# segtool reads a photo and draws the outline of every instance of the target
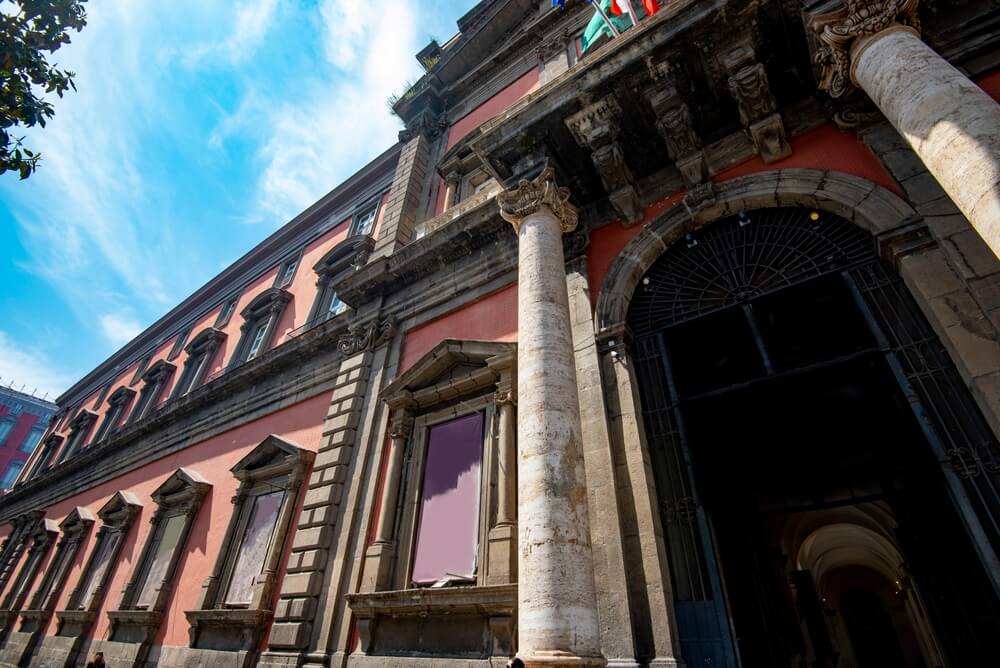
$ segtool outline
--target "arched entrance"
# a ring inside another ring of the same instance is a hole
[[[996,540],[996,495],[990,475],[971,482],[954,463],[965,453],[991,466],[997,443],[940,344],[902,282],[878,256],[871,234],[825,207],[749,209],[689,232],[653,230],[648,237],[661,245],[659,257],[622,283],[636,287],[630,298],[602,293],[602,299],[625,309],[669,563],[680,652],[688,665],[759,666],[974,665],[996,655],[998,608],[989,558]],[[876,555],[865,523],[874,523],[891,549]],[[887,555],[898,561],[888,571],[871,567]],[[817,582],[814,565],[839,562]],[[860,524],[844,519],[857,514],[869,518]]]

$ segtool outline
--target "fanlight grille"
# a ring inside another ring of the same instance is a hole
[[[877,259],[872,236],[844,218],[825,212],[786,208],[756,210],[723,219],[679,240],[654,263],[637,287],[629,308],[629,320],[633,335],[641,336],[724,307],[748,301],[766,293],[818,276]]]

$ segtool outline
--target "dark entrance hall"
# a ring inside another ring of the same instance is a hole
[[[991,501],[959,482],[943,451],[958,438],[993,439],[926,324],[909,295],[875,256],[871,237],[846,221],[817,212],[776,210],[739,215],[674,245],[649,272],[635,295],[630,313],[647,429],[670,562],[682,654],[689,665],[896,667],[988,665],[1000,633],[997,598],[968,529],[992,526]],[[921,346],[915,356],[898,342],[905,339]],[[945,406],[952,420],[937,423]]]

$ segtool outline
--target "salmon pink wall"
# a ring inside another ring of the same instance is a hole
[[[515,102],[532,91],[537,87],[539,79],[539,68],[534,67],[519,78],[488,99],[469,113],[453,123],[450,127],[446,146],[446,150],[450,149],[465,136],[487,121],[502,113]]]
[[[85,507],[96,513],[117,490],[131,491],[144,505],[125,542],[95,625],[95,638],[106,639],[110,630],[105,611],[118,607],[123,590],[149,532],[149,521],[156,507],[149,495],[179,467],[187,467],[198,472],[213,485],[194,521],[189,539],[180,559],[174,586],[163,623],[155,640],[156,644],[187,646],[188,626],[183,612],[195,608],[202,583],[214,566],[231,514],[231,498],[239,485],[229,469],[269,434],[276,434],[306,449],[317,451],[322,432],[323,419],[329,404],[329,395],[324,393],[214,437],[66,499],[46,509],[46,518],[60,522],[75,506]],[[99,526],[98,519],[85,546],[78,554],[59,600],[57,609],[65,609],[70,595],[94,546],[94,537]],[[56,620],[52,620],[46,633],[54,633]]]
[[[757,157],[717,174],[712,180],[717,183],[763,171],[796,168],[808,168],[840,171],[872,181],[905,198],[904,193],[867,146],[860,142],[853,133],[842,131],[832,126],[823,126],[790,141],[794,152],[788,158],[767,165]],[[625,228],[617,221],[594,231],[591,236],[588,270],[592,304],[596,307],[599,292],[612,263],[627,243],[651,221],[682,199],[685,193],[680,191],[647,208],[641,224]]]
[[[471,304],[410,330],[406,334],[398,373],[402,373],[421,357],[446,338],[497,341],[517,341],[517,289],[515,284],[489,295]]]

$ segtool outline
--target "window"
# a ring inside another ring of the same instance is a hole
[[[151,360],[152,354],[143,357],[137,366],[132,378],[129,383],[130,386],[135,385],[141,378]]]
[[[108,399],[108,405],[104,419],[94,438],[95,443],[102,442],[113,435],[118,429],[123,418],[127,413],[127,411],[136,393],[132,390],[124,386],[117,389]]]
[[[251,343],[246,357],[247,361],[254,359],[259,354],[265,336],[267,332],[267,327],[268,323],[262,322],[255,326]]]
[[[46,519],[40,521],[34,530],[31,536],[32,541],[28,556],[18,573],[17,577],[0,607],[4,610],[19,611],[23,605],[58,532],[58,526],[54,521]]]
[[[269,348],[273,339],[278,323],[286,305],[292,298],[292,294],[281,288],[270,288],[254,298],[242,312],[244,323],[241,328],[241,338],[229,366],[235,366],[259,357]]]
[[[350,230],[350,235],[370,235],[373,230],[379,207],[377,202],[369,207],[361,210],[360,212],[354,215]]]
[[[172,347],[170,352],[167,357],[167,361],[172,361],[176,359],[183,350],[191,331],[191,327],[189,327],[182,330],[177,336]]]
[[[233,467],[232,472],[240,482],[224,544],[211,575],[205,584],[199,609],[185,613],[192,626],[192,646],[234,650],[250,650],[258,646],[261,632],[270,616],[277,575],[299,490],[315,454],[271,434]],[[232,632],[234,625],[244,630],[237,639]]]
[[[274,286],[278,288],[284,288],[291,284],[297,267],[298,260],[294,258],[284,261],[280,266],[276,278]]]
[[[4,443],[16,424],[15,420],[8,417],[0,418],[0,445],[4,444]]]
[[[385,387],[383,396],[391,411],[389,467],[383,489],[375,541],[366,554],[365,572],[379,573],[374,590],[400,590],[424,586],[507,584],[512,581],[517,548],[513,527],[516,510],[513,487],[513,471],[516,466],[512,388],[515,350],[513,344],[446,340]]]
[[[183,370],[173,392],[173,398],[181,397],[200,386],[204,380],[215,357],[219,346],[226,338],[226,334],[215,328],[207,328],[198,334],[186,348],[187,356]]]
[[[26,463],[23,461],[16,460],[10,462],[7,467],[0,482],[0,489],[6,490],[11,488]]]
[[[319,324],[348,310],[348,304],[341,300],[336,291],[336,285],[359,267],[364,265],[374,245],[373,238],[366,236],[359,237],[355,236],[348,238],[331,249],[313,268],[317,275],[317,294],[308,322]]]
[[[44,432],[44,429],[36,426],[32,429],[19,447],[19,451],[24,453],[31,454],[34,450],[41,438]]]
[[[70,434],[66,444],[59,456],[58,463],[65,461],[83,447],[90,433],[91,428],[98,418],[98,415],[92,411],[85,409],[81,409],[70,425]]]
[[[137,634],[148,642],[155,634],[176,577],[177,563],[185,547],[191,526],[206,494],[211,486],[202,476],[190,469],[180,468],[153,492],[152,498],[158,507],[151,519],[151,529],[136,566],[126,587],[118,610],[107,612],[112,624],[110,635],[112,641],[128,640],[135,643]]]
[[[176,369],[173,364],[160,360],[151,367],[143,376],[144,384],[138,400],[133,408],[128,420],[131,424],[151,414],[155,411]]]
[[[67,515],[60,525],[62,536],[52,560],[46,569],[41,585],[34,594],[28,607],[31,610],[52,612],[70,571],[71,566],[85,538],[89,532],[95,520],[94,516],[87,508],[77,507]]]
[[[235,296],[228,299],[224,302],[214,325],[214,327],[218,329],[224,327],[229,321],[236,308],[237,300]]]
[[[59,450],[64,441],[64,437],[60,435],[53,433],[43,442],[42,448],[33,465],[31,471],[31,476],[35,476],[44,472],[52,465]]]

